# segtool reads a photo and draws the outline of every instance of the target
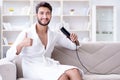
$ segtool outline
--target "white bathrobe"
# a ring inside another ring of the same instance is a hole
[[[48,31],[48,39],[46,49],[45,47],[42,43],[38,36],[36,32],[36,24],[32,25],[29,29],[22,31],[13,45],[7,52],[7,59],[12,60],[17,56],[16,53],[16,46],[24,39],[26,31],[27,33],[27,37],[31,38],[33,39],[33,43],[32,46],[28,47],[24,47],[21,52],[20,54],[22,54],[22,63],[23,75],[26,79],[27,78],[34,80],[49,80],[47,79],[53,80],[57,80],[65,71],[66,70],[73,68],[75,68],[75,66],[63,65],[59,64],[59,62],[52,59],[51,58],[51,54],[53,50],[56,43],[57,43],[62,46],[70,49],[74,50],[76,49],[76,45],[73,43],[65,36],[57,32],[53,31],[52,32],[49,28]]]

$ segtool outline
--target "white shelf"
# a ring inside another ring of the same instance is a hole
[[[21,14],[29,14],[30,12],[30,1],[20,1],[18,2],[17,0],[15,1],[3,1],[3,14],[8,15],[8,14],[12,15]]]
[[[89,15],[89,10],[90,6],[89,8],[89,2],[87,1],[88,2],[84,1],[82,2],[80,1],[63,1],[63,15],[81,15],[79,16],[84,15]]]

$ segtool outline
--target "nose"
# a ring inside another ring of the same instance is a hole
[[[43,14],[43,18],[47,18],[47,14]]]

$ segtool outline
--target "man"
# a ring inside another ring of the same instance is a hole
[[[52,8],[50,4],[46,2],[41,2],[36,6],[36,10],[37,22],[28,29],[20,33],[20,34],[17,39],[13,45],[7,52],[7,58],[11,60],[15,58],[16,55],[22,54],[22,62],[23,76],[26,78],[34,80],[41,80],[39,79],[46,80],[82,80],[81,72],[82,72],[81,70],[74,66],[64,65],[59,64],[59,62],[52,59],[51,58],[51,54],[53,50],[56,43],[57,43],[62,46],[67,48],[75,50],[76,48],[75,42],[78,46],[79,44],[79,40],[78,42],[77,37],[74,33],[70,34],[70,40],[63,35],[62,35],[57,32],[53,31],[52,32],[48,26],[49,23],[51,19],[52,15]]]

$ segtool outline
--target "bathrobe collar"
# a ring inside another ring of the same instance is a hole
[[[31,31],[33,34],[33,36],[36,40],[37,38],[37,42],[42,44],[42,43],[39,37],[38,36],[37,32],[36,31],[36,25],[38,23],[33,24],[31,28],[33,28],[31,30],[33,31]],[[44,45],[43,46],[46,51],[52,38],[50,37],[51,33],[50,29],[49,28],[48,26],[47,37],[47,42],[46,49]]]

